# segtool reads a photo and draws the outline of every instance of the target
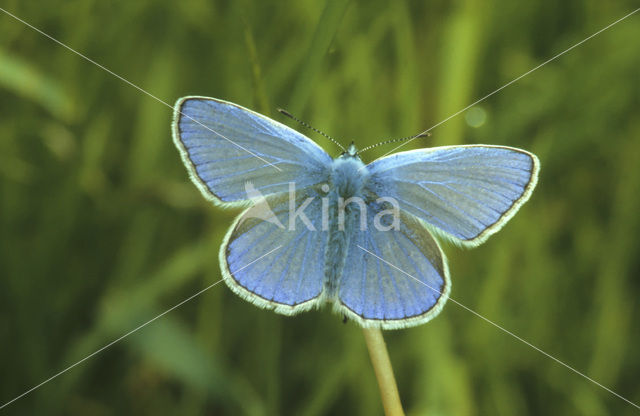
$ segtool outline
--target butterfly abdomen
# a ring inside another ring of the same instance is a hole
[[[360,215],[366,215],[366,206],[364,198],[364,190],[368,177],[368,172],[365,166],[358,157],[342,156],[333,161],[331,174],[329,180],[328,229],[329,235],[326,249],[324,270],[325,274],[324,291],[326,299],[332,301],[338,297],[336,291],[343,270],[351,236],[354,230],[359,224]]]

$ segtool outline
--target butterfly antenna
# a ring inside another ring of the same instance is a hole
[[[321,131],[313,127],[307,123],[297,118],[287,111],[283,109],[279,108],[277,110],[282,114],[294,120],[303,126],[307,128],[312,130],[317,133],[320,134],[328,139],[339,147],[340,147],[343,152],[346,152],[346,149],[338,142],[328,135]]]
[[[357,156],[368,150],[384,145],[392,143],[401,142],[418,138],[432,136],[428,131],[426,131],[416,135],[393,139],[386,140],[373,145],[368,146],[358,151]]]

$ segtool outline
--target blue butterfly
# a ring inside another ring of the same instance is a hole
[[[364,165],[353,144],[337,158],[332,158],[314,142],[291,128],[236,104],[212,98],[192,96],[179,99],[175,105],[173,138],[193,181],[205,197],[221,207],[245,207],[227,232],[218,255],[224,280],[235,293],[257,306],[290,316],[331,302],[335,311],[366,327],[389,329],[409,327],[427,322],[439,313],[448,297],[451,286],[446,259],[435,236],[465,247],[477,246],[501,228],[529,198],[537,182],[539,167],[538,157],[526,151],[502,146],[478,145],[440,147],[399,152]]]

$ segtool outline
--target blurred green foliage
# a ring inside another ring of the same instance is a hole
[[[2,404],[221,278],[216,252],[235,213],[208,205],[188,179],[169,134],[172,110],[6,15],[0,14],[0,398]],[[359,147],[426,129],[631,11],[636,2],[380,1],[138,1],[134,2],[9,0],[1,6],[172,105],[179,96],[195,94],[227,99],[271,116],[278,105],[346,143],[354,139]],[[453,280],[453,298],[635,402],[640,402],[640,255],[640,79],[640,16],[633,16],[484,101],[470,113],[460,115],[435,128],[432,137],[407,147],[472,143],[504,144],[532,150],[542,161],[541,178],[533,197],[503,230],[478,249],[466,251],[446,246]],[[360,329],[325,310],[288,318],[254,308],[220,284],[2,410],[5,414],[100,415],[133,414],[380,415],[382,407]],[[409,415],[636,415],[633,407],[449,301],[438,319],[417,328],[385,333],[404,405]],[[337,149],[320,136],[311,136],[334,155]],[[368,154],[371,159],[391,149],[383,146]]]

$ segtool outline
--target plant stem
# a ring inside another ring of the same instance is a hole
[[[396,383],[393,373],[392,367],[381,331],[376,328],[364,328],[363,332],[377,379],[380,391],[382,402],[386,416],[404,416],[404,412],[402,408]]]

